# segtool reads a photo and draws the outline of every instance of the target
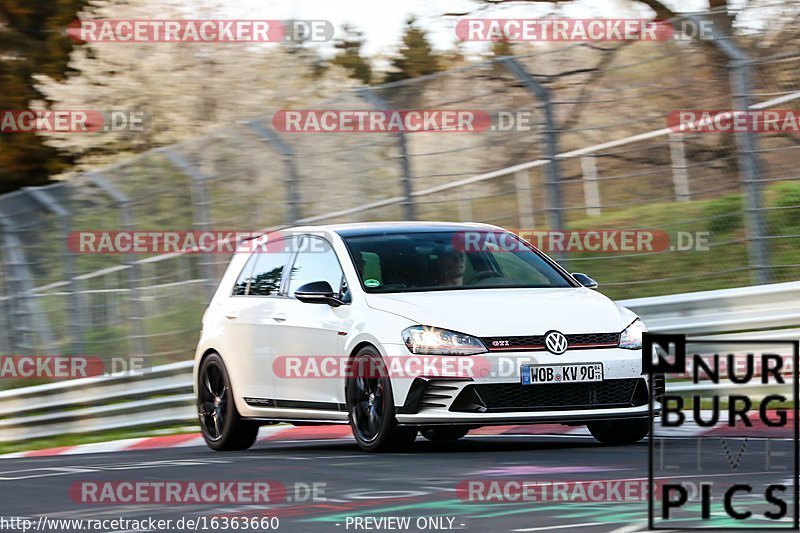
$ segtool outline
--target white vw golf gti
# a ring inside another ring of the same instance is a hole
[[[260,425],[281,422],[297,424],[350,424],[359,447],[368,451],[395,449],[411,443],[419,433],[430,441],[462,438],[470,429],[486,425],[552,423],[587,427],[598,441],[610,444],[634,443],[646,436],[649,424],[648,394],[660,395],[664,382],[650,383],[642,368],[641,341],[645,326],[636,315],[596,291],[597,284],[585,274],[571,274],[524,240],[494,225],[396,222],[299,227],[240,243],[205,314],[195,357],[194,382],[202,433],[214,450],[241,450],[253,445]]]

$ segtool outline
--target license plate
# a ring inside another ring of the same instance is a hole
[[[521,368],[521,379],[523,385],[593,382],[603,381],[603,367],[602,363],[587,363],[585,364],[560,364],[538,365],[523,365]]]

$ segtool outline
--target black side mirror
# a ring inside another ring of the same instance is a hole
[[[581,273],[573,273],[572,275],[579,283],[585,287],[595,290],[598,288],[598,283],[592,278],[585,274]]]
[[[314,281],[306,284],[298,288],[294,294],[297,299],[305,303],[326,304],[334,307],[338,307],[344,303],[334,292],[328,281]]]

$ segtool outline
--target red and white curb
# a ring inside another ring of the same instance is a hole
[[[18,452],[0,455],[0,458],[17,458],[96,453],[205,446],[205,442],[199,433],[181,434],[127,439]],[[304,441],[345,439],[352,440],[350,425],[298,426],[281,424],[260,427],[258,442],[283,441]],[[470,431],[469,436],[548,436],[590,436],[586,427],[569,427],[558,424],[538,424],[531,425],[487,426]],[[687,421],[684,425],[674,428],[664,428],[657,431],[658,436],[674,437],[725,436],[728,431],[724,428],[703,428]],[[778,434],[771,428],[767,433],[758,423],[751,428],[733,430],[737,436],[767,437],[791,437],[791,424]]]

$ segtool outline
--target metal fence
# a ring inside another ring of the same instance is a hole
[[[262,229],[296,224],[400,219],[482,221],[514,228],[543,230],[650,229],[668,233],[672,243],[681,236],[708,232],[708,249],[670,247],[653,252],[555,253],[568,269],[592,274],[609,297],[622,298],[800,279],[800,184],[795,162],[800,144],[798,133],[676,133],[665,123],[668,112],[681,109],[784,109],[800,102],[800,11],[790,3],[755,2],[737,15],[736,38],[718,34],[704,41],[682,38],[664,42],[554,43],[426,77],[348,91],[312,106],[317,109],[466,109],[487,111],[497,124],[502,114],[531,113],[531,128],[460,133],[279,133],[272,127],[271,114],[182,143],[146,152],[133,159],[45,187],[26,189],[0,197],[0,231],[4,244],[0,253],[0,353],[71,353],[115,357],[127,354],[145,356],[151,365],[187,360],[193,350],[204,306],[228,259],[224,254],[112,255],[71,253],[66,242],[70,232],[107,230]]]

